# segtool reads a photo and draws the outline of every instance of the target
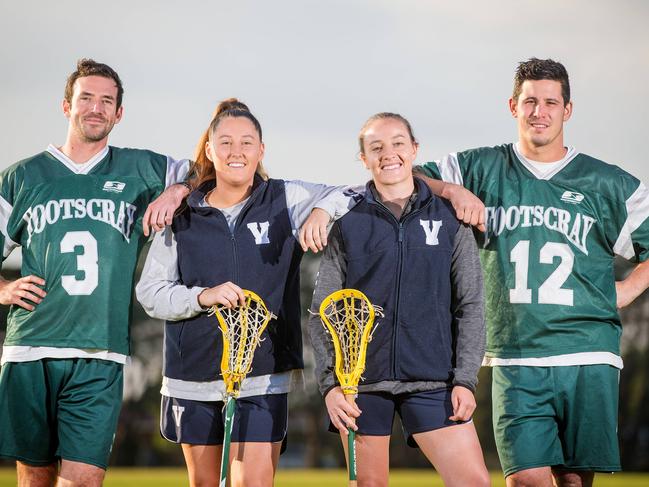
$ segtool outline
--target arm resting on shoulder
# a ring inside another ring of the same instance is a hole
[[[177,160],[167,155],[167,163],[165,179],[165,191],[149,204],[144,214],[142,223],[144,236],[149,236],[151,228],[156,232],[162,231],[164,227],[170,225],[174,214],[184,199],[190,192],[190,187],[185,181],[190,169],[191,161],[187,159]]]
[[[180,206],[184,198],[188,195],[190,191],[188,186],[182,183],[177,183],[166,188],[164,192],[148,205],[142,221],[144,235],[149,236],[151,228],[155,232],[161,231],[167,226],[171,224],[175,212]]]
[[[412,174],[426,183],[435,195],[449,201],[456,212],[456,217],[461,221],[467,224],[475,227],[482,232],[486,231],[485,222],[485,207],[483,202],[469,190],[458,184],[453,183],[431,178],[423,173],[421,169],[415,168]]]
[[[322,251],[327,244],[327,236],[329,224],[347,213],[358,202],[360,187],[338,186],[331,186],[294,180],[285,182],[287,205],[294,231],[304,251],[311,250],[315,253]]]

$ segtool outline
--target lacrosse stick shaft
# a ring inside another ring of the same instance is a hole
[[[356,459],[355,442],[355,432],[352,428],[348,428],[348,455],[349,477],[349,487],[356,487],[357,483]]]
[[[349,483],[349,487],[356,487],[357,483],[356,453],[355,444],[355,431],[350,427],[348,427],[348,439],[347,437],[348,445],[348,463]],[[352,405],[355,405],[355,395],[350,394],[345,396],[345,400]]]
[[[226,487],[227,476],[229,464],[229,455],[235,407],[236,399],[232,396],[228,394],[226,401],[224,427],[224,437],[222,453],[220,479],[220,487]]]

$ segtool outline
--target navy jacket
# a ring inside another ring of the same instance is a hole
[[[174,218],[172,228],[177,241],[178,265],[182,283],[187,286],[211,287],[229,281],[258,294],[277,318],[270,321],[262,336],[261,346],[256,350],[250,376],[281,372],[303,367],[300,319],[299,266],[303,253],[292,233],[292,228],[287,209],[284,182],[256,178],[253,193],[241,212],[232,233],[220,210],[199,204],[214,186],[214,180],[204,183],[188,197],[186,209]],[[164,375],[170,378],[193,381],[212,381],[220,378],[220,362],[222,350],[222,337],[215,317],[201,314],[185,321],[166,322]]]
[[[453,356],[451,263],[454,243],[459,224],[449,203],[433,195],[425,184],[415,178],[418,193],[411,210],[399,220],[383,205],[375,200],[369,187],[363,200],[338,222],[341,232],[347,263],[345,287],[358,289],[365,293],[373,304],[383,307],[385,318],[378,318],[378,325],[369,344],[363,383],[377,382],[382,380],[419,381],[447,381],[452,379]]]

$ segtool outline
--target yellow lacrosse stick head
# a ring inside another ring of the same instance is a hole
[[[329,332],[333,342],[335,354],[335,372],[344,394],[349,395],[357,394],[359,381],[365,368],[367,345],[370,340],[375,317],[374,307],[369,300],[361,291],[354,289],[342,289],[332,293],[322,301],[319,312],[322,321]]]
[[[221,371],[226,387],[226,395],[238,396],[241,383],[250,370],[254,356],[255,349],[259,346],[262,334],[270,320],[275,317],[266,307],[262,299],[255,292],[248,290],[243,290],[245,297],[245,304],[236,307],[228,308],[222,305],[215,305],[212,309],[217,318],[223,338],[223,348],[221,360]]]

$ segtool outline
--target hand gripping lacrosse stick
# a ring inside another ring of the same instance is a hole
[[[346,399],[351,404],[355,404],[355,400],[358,390],[358,384],[365,367],[366,352],[368,343],[371,339],[375,315],[383,316],[381,308],[373,306],[366,296],[360,291],[353,289],[344,289],[333,292],[322,301],[319,311],[322,322],[329,333],[333,342],[335,354],[335,372]],[[353,487],[357,485],[357,476],[355,446],[355,431],[348,427],[348,451],[349,485]]]
[[[261,336],[269,321],[275,317],[266,307],[262,299],[252,291],[244,290],[245,304],[231,308],[220,305],[213,306],[209,312],[216,315],[223,338],[223,349],[221,361],[221,371],[226,388],[225,394],[226,402],[225,408],[224,437],[221,463],[220,482],[220,487],[225,487],[229,463],[229,454],[236,399],[239,394],[241,383],[251,368],[255,350],[261,342]]]

